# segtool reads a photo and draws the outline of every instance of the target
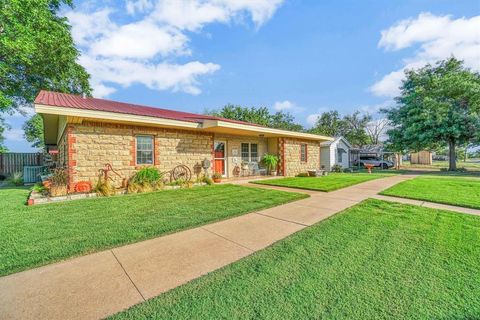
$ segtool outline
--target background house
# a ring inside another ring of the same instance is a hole
[[[344,137],[340,136],[333,141],[326,141],[321,143],[321,161],[320,159],[321,164],[326,170],[330,171],[333,166],[337,164],[345,168],[350,168],[350,150],[352,147],[348,141]]]

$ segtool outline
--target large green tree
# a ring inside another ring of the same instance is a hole
[[[273,128],[295,131],[303,131],[303,126],[297,123],[295,123],[294,118],[291,114],[281,111],[272,114],[267,107],[246,107],[230,104],[228,104],[219,110],[206,111],[207,114],[234,120],[249,122]]]
[[[329,111],[323,113],[318,117],[314,126],[309,131],[312,133],[320,134],[334,137],[342,135],[344,131],[345,124],[342,119],[338,111]]]
[[[24,133],[26,140],[32,144],[32,147],[40,148],[44,148],[43,125],[43,120],[40,115],[36,114],[24,123],[23,127]]]
[[[390,146],[399,151],[416,151],[424,149],[433,149],[447,145],[449,150],[449,170],[456,170],[456,147],[468,143],[478,143],[480,139],[480,75],[464,67],[463,62],[452,57],[446,60],[437,62],[434,66],[429,64],[419,70],[409,70],[405,72],[406,78],[402,83],[400,96],[396,98],[396,107],[384,110],[393,127],[388,133]]]
[[[58,11],[62,5],[72,6],[72,0],[0,0],[0,112],[9,113],[20,111],[25,107],[31,107],[35,97],[41,89],[46,89],[63,92],[79,94],[83,93],[90,94],[89,76],[85,69],[77,63],[79,53],[74,44],[71,34],[71,29],[66,18],[59,15]]]
[[[343,136],[353,145],[360,147],[367,144],[370,141],[366,131],[367,125],[371,119],[370,115],[362,114],[358,111],[352,113],[341,117],[338,111],[329,111],[321,114],[318,118],[313,128],[310,129],[309,132],[319,134],[338,137],[339,136]]]
[[[0,153],[4,153],[8,151],[8,150],[4,145],[4,138],[3,134],[6,129],[8,129],[8,125],[6,124],[4,119],[0,115]]]

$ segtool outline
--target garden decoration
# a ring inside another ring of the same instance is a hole
[[[239,165],[236,165],[233,170],[233,173],[234,177],[239,177],[241,172],[241,169]]]
[[[170,182],[174,182],[180,180],[187,182],[191,180],[192,174],[190,168],[185,165],[178,165],[171,170],[166,172],[162,172],[163,177],[164,176],[169,175],[169,178]]]
[[[118,172],[113,169],[111,164],[107,163],[104,167],[103,169],[99,169],[99,174],[101,178],[102,175],[105,182],[109,180],[113,182],[114,182],[114,179],[113,178],[109,176],[109,172],[111,172],[122,179],[122,188],[126,188],[127,184],[127,179],[121,176]]]
[[[375,166],[372,164],[364,164],[364,167],[367,168],[369,174],[373,173],[372,172],[372,168]]]
[[[75,192],[80,193],[90,193],[92,189],[92,185],[91,185],[90,181],[80,181],[75,184]]]
[[[205,176],[208,176],[208,170],[211,166],[211,161],[206,158],[202,161],[202,167],[205,171]]]

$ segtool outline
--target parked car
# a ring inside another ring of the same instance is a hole
[[[380,159],[379,157],[373,156],[360,156],[360,165],[363,166],[366,164],[370,164],[374,166],[375,167],[380,167],[384,169],[388,169],[394,166],[393,162]],[[358,165],[358,160],[353,164]]]

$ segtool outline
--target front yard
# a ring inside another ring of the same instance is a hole
[[[327,176],[315,177],[293,177],[277,179],[263,180],[252,182],[259,184],[278,186],[285,187],[328,192],[364,182],[384,177],[395,174],[395,172],[386,172],[384,173],[374,173],[370,174],[366,173],[331,173]]]
[[[480,278],[477,273],[480,262],[480,217],[421,207],[374,200],[369,200],[291,236],[258,253],[114,316],[113,319],[305,319],[476,319],[480,313]]]
[[[24,204],[29,191],[25,188],[0,188],[0,276],[61,260],[67,258],[139,241],[190,228],[303,198],[307,195],[231,185],[218,185],[191,189],[171,190],[142,194],[136,194],[106,198],[87,199],[28,207]]]
[[[380,194],[391,196],[401,197],[440,203],[480,209],[480,178],[449,177],[427,176],[422,176],[414,179],[402,182],[382,192]]]

